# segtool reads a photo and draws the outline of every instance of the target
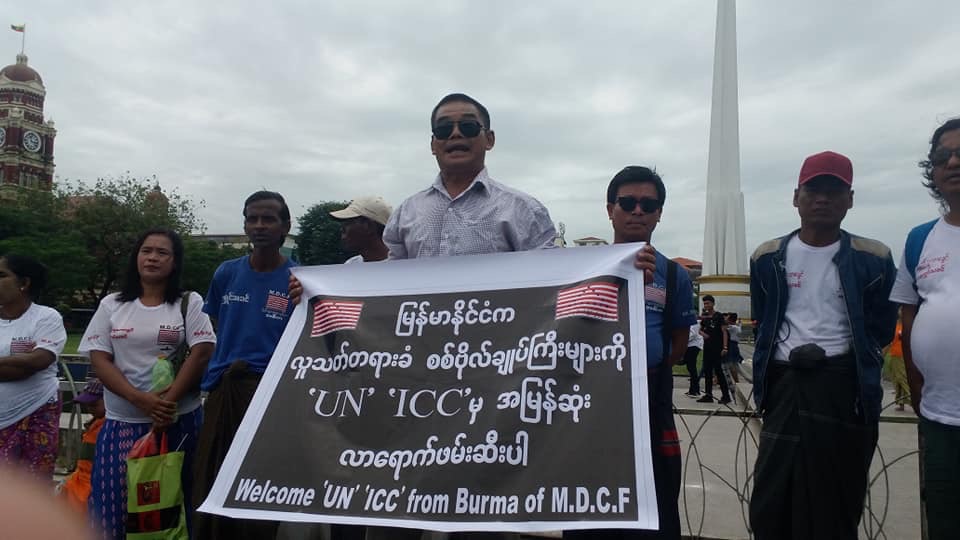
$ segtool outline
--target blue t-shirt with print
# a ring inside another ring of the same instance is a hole
[[[206,391],[216,388],[224,371],[236,360],[246,360],[251,371],[263,373],[280,339],[293,308],[288,296],[289,269],[297,265],[288,258],[283,266],[272,272],[267,273],[254,271],[250,266],[249,255],[222,263],[216,271],[205,299],[203,311],[216,321],[217,333],[217,345],[201,383],[201,388]]]
[[[661,364],[665,355],[663,349],[663,330],[666,295],[667,269],[668,259],[658,252],[656,256],[656,268],[653,282],[646,284],[644,293],[645,309],[647,364],[648,368],[657,366]],[[670,295],[674,303],[673,320],[668,322],[670,330],[683,329],[685,335],[689,334],[689,327],[698,321],[693,306],[693,289],[691,280],[687,272],[682,266],[678,266],[677,271],[676,288]]]

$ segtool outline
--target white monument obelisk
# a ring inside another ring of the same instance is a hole
[[[735,0],[718,0],[708,166],[702,276],[700,280],[700,295],[711,294],[717,299],[717,310],[726,312],[735,311],[744,319],[750,318],[748,260],[746,250],[744,204],[740,184],[740,170],[736,25],[736,11]]]

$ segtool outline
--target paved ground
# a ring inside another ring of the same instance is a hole
[[[691,532],[711,538],[737,539],[749,537],[746,520],[749,491],[748,481],[756,454],[756,437],[760,426],[759,421],[733,417],[703,416],[714,410],[746,412],[752,410],[752,402],[748,405],[741,399],[731,408],[699,403],[682,393],[687,389],[686,378],[675,377],[674,403],[680,412],[676,417],[682,443],[684,463],[683,489],[681,496],[681,517],[686,535]],[[910,410],[898,412],[893,405],[893,388],[885,382],[885,408],[880,426],[878,450],[874,457],[871,475],[873,479],[869,502],[870,514],[865,512],[865,519],[861,526],[861,538],[920,539],[920,519],[916,425],[912,422],[916,418]],[[752,386],[742,380],[737,386],[739,397],[749,396]]]

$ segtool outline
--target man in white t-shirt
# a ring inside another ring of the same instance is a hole
[[[696,398],[700,396],[700,387],[699,383],[700,377],[700,373],[697,364],[698,357],[704,345],[704,339],[700,329],[700,323],[690,325],[687,350],[684,355],[684,364],[688,371],[690,379],[689,390],[684,394],[689,397]]]
[[[751,293],[754,315],[760,322],[753,362],[755,400],[763,418],[750,507],[750,522],[756,539],[856,538],[876,440],[882,392],[880,349],[892,340],[897,317],[896,305],[887,300],[896,272],[889,249],[880,242],[852,235],[841,229],[842,220],[853,205],[852,164],[847,157],[828,151],[808,157],[803,163],[793,201],[800,217],[800,230],[758,246],[751,259]]]
[[[960,296],[960,179],[960,117],[944,123],[934,132],[928,157],[920,164],[924,171],[925,184],[945,212],[941,218],[917,227],[908,236],[903,257],[890,299],[901,305],[903,329],[902,336],[903,352],[914,410],[920,417],[919,429],[925,443],[921,458],[926,473],[924,490],[929,539],[954,538],[960,529],[960,455],[956,451],[960,446],[960,339],[957,332],[957,300]]]
[[[345,264],[386,260],[390,251],[382,239],[384,228],[392,212],[391,206],[382,198],[378,196],[364,196],[353,199],[346,208],[328,213],[331,217],[339,222],[341,226],[341,242],[345,250],[359,253],[346,261]]]

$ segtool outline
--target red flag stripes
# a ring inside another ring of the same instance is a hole
[[[617,322],[618,318],[618,298],[619,284],[607,282],[593,282],[577,286],[559,290],[557,296],[556,319],[571,317],[586,317],[600,320]]]
[[[356,328],[363,306],[363,301],[322,300],[314,304],[311,337],[319,337],[338,330],[352,330]]]

